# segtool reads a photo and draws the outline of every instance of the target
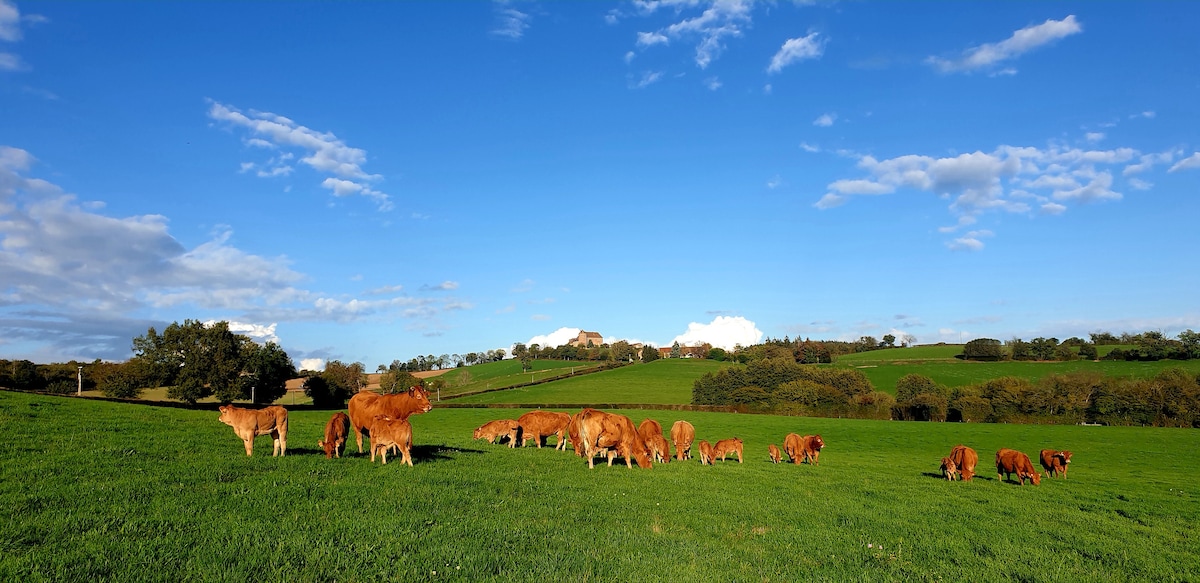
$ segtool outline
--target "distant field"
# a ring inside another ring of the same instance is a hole
[[[520,360],[508,359],[501,361],[452,369],[439,377],[445,381],[445,386],[442,390],[443,397],[476,391],[527,383],[577,371],[581,372],[593,370],[604,363],[587,361],[531,360],[531,371],[522,371]],[[464,382],[464,378],[469,378],[469,382]]]
[[[941,360],[954,359],[958,355],[962,354],[963,345],[921,345],[905,348],[893,348],[841,355],[834,359],[836,364],[876,364],[895,361],[932,360]]]
[[[455,399],[454,403],[615,403],[682,404],[690,403],[694,381],[704,374],[718,370],[728,364],[707,360],[681,359],[661,359],[649,363],[632,365],[613,370],[566,379],[546,384],[487,393]]]
[[[271,458],[268,438],[259,438],[252,459],[215,413],[0,392],[0,422],[7,437],[0,446],[0,501],[8,518],[0,523],[0,581],[218,580],[321,581],[960,581],[1200,581],[1195,525],[1200,523],[1200,432],[1180,429],[887,422],[688,412],[649,412],[665,425],[687,418],[706,441],[737,435],[745,441],[746,462],[703,467],[693,459],[642,470],[602,466],[590,471],[571,451],[495,446],[470,439],[471,430],[498,412],[484,409],[437,409],[414,418],[416,466],[372,464],[360,454],[327,461],[314,446],[330,412],[293,411],[287,458]],[[1069,480],[1045,480],[1037,487],[1000,483],[988,467],[996,448],[1007,446],[1031,453],[1045,446],[1075,451]],[[820,433],[828,444],[817,467],[768,464],[765,448],[789,432]],[[970,483],[948,483],[937,476],[937,460],[960,441],[980,452],[979,478]],[[637,423],[648,413],[626,411]]]

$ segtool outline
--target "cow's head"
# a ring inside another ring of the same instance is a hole
[[[811,443],[814,450],[820,451],[825,445],[825,443],[819,434],[813,436]]]
[[[1069,464],[1072,456],[1072,452],[1068,451],[1059,451],[1056,455],[1061,461],[1063,465]]]
[[[1037,472],[1033,472],[1026,475],[1031,481],[1035,485],[1040,485],[1041,474]]]
[[[432,409],[432,405],[429,400],[429,391],[419,386],[415,386],[410,388],[408,392],[409,396],[415,400],[419,409],[423,413],[428,412]]]
[[[226,424],[231,425],[233,424],[232,415],[234,407],[231,405],[224,405],[219,407],[220,414],[219,421]]]
[[[943,457],[941,463],[941,468],[943,471],[944,477],[948,480],[953,480],[954,474],[957,474],[957,468],[955,463],[950,457]]]

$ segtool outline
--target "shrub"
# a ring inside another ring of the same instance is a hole
[[[964,358],[970,360],[997,361],[1003,359],[1003,352],[1001,343],[999,340],[987,338],[981,338],[968,341],[964,347],[963,354]]]

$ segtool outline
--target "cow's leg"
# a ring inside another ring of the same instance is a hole
[[[617,452],[614,450],[609,450],[607,454],[608,466],[611,467],[616,456]]]
[[[411,455],[411,446],[402,450],[404,464],[405,462],[409,467],[413,466]]]
[[[355,434],[358,451],[359,454],[363,453],[363,428],[357,426],[353,428]],[[372,449],[372,462],[373,460],[373,451]]]
[[[557,449],[560,450],[565,451],[566,447],[566,430],[564,429],[557,434],[558,438]]]
[[[737,453],[739,461],[739,464],[743,463],[743,459],[742,452],[740,449]]]
[[[253,442],[253,437],[248,438],[243,438],[246,454],[248,456],[252,456]]]
[[[281,446],[280,436],[278,430],[273,430],[270,434],[273,444],[273,450],[272,457],[281,456],[280,452]]]

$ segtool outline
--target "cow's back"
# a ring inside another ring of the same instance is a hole
[[[973,478],[978,460],[978,454],[971,448],[960,444],[952,448],[949,458],[953,461],[960,472],[961,476],[964,481],[969,481]]]
[[[788,455],[790,460],[795,464],[800,464],[804,456],[803,440],[801,436],[795,433],[790,433],[785,437],[784,446],[784,452]]]
[[[661,424],[655,420],[650,418],[646,418],[637,426],[637,432],[645,442],[650,443],[654,435],[663,436],[663,430]]]
[[[695,430],[692,424],[683,420],[678,420],[672,425],[671,432],[671,439],[676,449],[676,459],[683,460],[690,456],[691,445],[695,436]]]

